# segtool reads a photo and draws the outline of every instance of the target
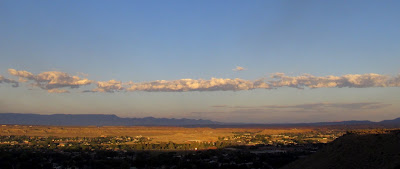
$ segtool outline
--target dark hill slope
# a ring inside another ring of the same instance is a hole
[[[355,132],[347,134],[330,143],[324,148],[312,155],[303,159],[300,159],[282,168],[283,169],[400,169],[400,130],[374,130],[376,131],[365,133],[359,132]]]

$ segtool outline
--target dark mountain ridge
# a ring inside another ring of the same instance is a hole
[[[297,160],[283,167],[282,169],[345,169],[400,169],[400,130],[392,130],[378,129],[376,130],[368,130],[352,132],[348,133],[328,144],[323,148],[315,153],[305,158]]]
[[[138,118],[122,118],[112,114],[53,114],[49,115],[31,114],[9,113],[0,113],[0,124],[25,125],[45,125],[68,126],[145,126],[175,126],[198,127],[212,127],[216,128],[239,127],[295,127],[318,126],[353,126],[396,127],[400,127],[400,117],[392,120],[384,120],[380,122],[374,122],[366,120],[360,121],[351,120],[353,121],[329,122],[303,123],[280,123],[266,124],[244,123],[225,123],[208,120],[198,119],[188,119],[184,118],[180,119],[170,118],[156,118],[152,117]]]
[[[54,114],[50,115],[30,114],[6,113],[0,113],[0,124],[30,125],[45,125],[68,126],[88,126],[92,125],[97,126],[174,126],[197,125],[208,125],[217,124],[219,123],[208,120],[197,119],[192,119],[158,118],[151,117],[139,118],[122,118],[115,115],[99,114]]]

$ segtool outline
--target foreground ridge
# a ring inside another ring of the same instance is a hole
[[[307,158],[298,160],[282,168],[283,169],[296,169],[300,168],[305,169],[316,169],[314,168],[323,169],[333,168],[352,169],[370,169],[374,168],[387,169],[396,169],[400,168],[400,129],[378,129],[376,130],[361,130],[348,132],[341,137],[330,143],[325,147]]]

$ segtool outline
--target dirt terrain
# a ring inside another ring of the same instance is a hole
[[[292,133],[296,133],[309,132],[313,130],[312,128],[288,128],[280,129],[272,128],[274,129],[258,128],[195,128],[173,127],[128,127],[110,126],[98,127],[94,126],[82,127],[75,127],[67,126],[69,127],[51,126],[32,126],[10,125],[2,125],[0,128],[0,135],[6,136],[11,135],[41,136],[71,137],[89,137],[112,136],[129,136],[134,137],[138,136],[149,137],[154,142],[165,142],[172,141],[178,143],[189,141],[217,141],[219,137],[230,137],[234,136],[234,133],[243,132],[248,133],[269,134]]]

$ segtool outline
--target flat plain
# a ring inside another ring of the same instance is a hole
[[[132,127],[120,126],[104,126],[100,127],[92,126],[36,126],[14,125],[2,125],[0,128],[0,135],[3,136],[17,135],[34,136],[41,136],[46,137],[50,136],[59,137],[95,137],[118,136],[126,136],[135,137],[139,136],[151,138],[151,142],[167,142],[171,141],[177,143],[183,143],[189,141],[217,141],[219,137],[233,137],[237,133],[246,133],[269,134],[296,133],[302,133],[314,131],[314,128],[236,128],[216,128],[200,127],[196,128],[176,127],[160,127],[136,126]]]

